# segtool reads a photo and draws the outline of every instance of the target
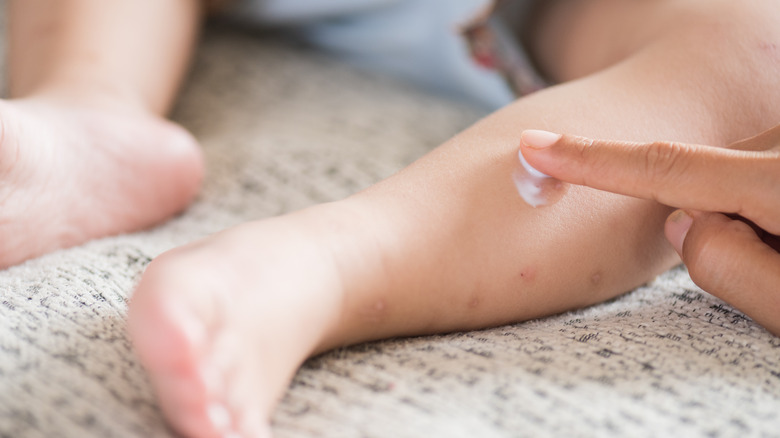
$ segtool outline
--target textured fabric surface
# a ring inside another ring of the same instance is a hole
[[[153,230],[99,240],[0,272],[0,437],[169,437],[146,378],[133,355],[124,329],[127,300],[146,263],[168,248],[246,220],[274,215],[315,203],[338,199],[393,173],[481,116],[476,110],[425,94],[388,79],[357,72],[321,55],[265,35],[248,35],[217,29],[209,32],[175,117],[196,134],[205,148],[209,169],[204,192],[185,214]],[[276,437],[476,437],[645,436],[780,437],[780,341],[741,314],[695,287],[680,268],[616,300],[573,313],[482,331],[380,342],[335,351],[310,360],[297,375],[273,418]]]

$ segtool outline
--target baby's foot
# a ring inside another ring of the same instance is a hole
[[[0,101],[0,236],[0,268],[7,267],[54,250],[80,244],[90,239],[140,229],[159,222],[184,208],[197,193],[202,175],[202,160],[195,140],[182,128],[158,118],[143,114],[110,112],[38,99]]]
[[[301,363],[313,353],[335,345],[334,334],[340,319],[344,285],[333,253],[310,220],[323,217],[310,212],[243,225],[162,255],[149,266],[130,304],[129,330],[138,354],[149,373],[166,417],[177,431],[190,438],[235,437],[269,437],[269,415]],[[328,210],[326,206],[314,209]]]

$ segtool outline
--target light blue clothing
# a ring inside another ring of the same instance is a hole
[[[307,41],[341,56],[356,65],[389,73],[452,96],[468,99],[494,110],[514,100],[516,96],[503,73],[475,62],[467,40],[462,33],[463,27],[492,7],[492,0],[241,0],[232,11],[234,15],[268,25],[291,27]],[[526,3],[530,0],[513,0]]]

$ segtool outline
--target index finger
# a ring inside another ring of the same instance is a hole
[[[761,151],[737,150],[672,142],[641,143],[591,139],[569,135],[560,136],[542,131],[525,131],[522,135],[521,153],[534,168],[563,181],[626,195],[653,200],[673,207],[738,214],[748,218],[764,229],[774,234],[780,233],[780,153],[774,150]]]

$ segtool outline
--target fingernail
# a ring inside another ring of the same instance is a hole
[[[682,249],[683,243],[692,224],[693,218],[690,214],[683,210],[677,210],[668,217],[665,228],[665,233],[668,239],[678,254],[682,257]]]
[[[534,149],[541,149],[549,147],[556,143],[563,135],[541,130],[525,130],[521,135],[521,141],[527,146]]]

